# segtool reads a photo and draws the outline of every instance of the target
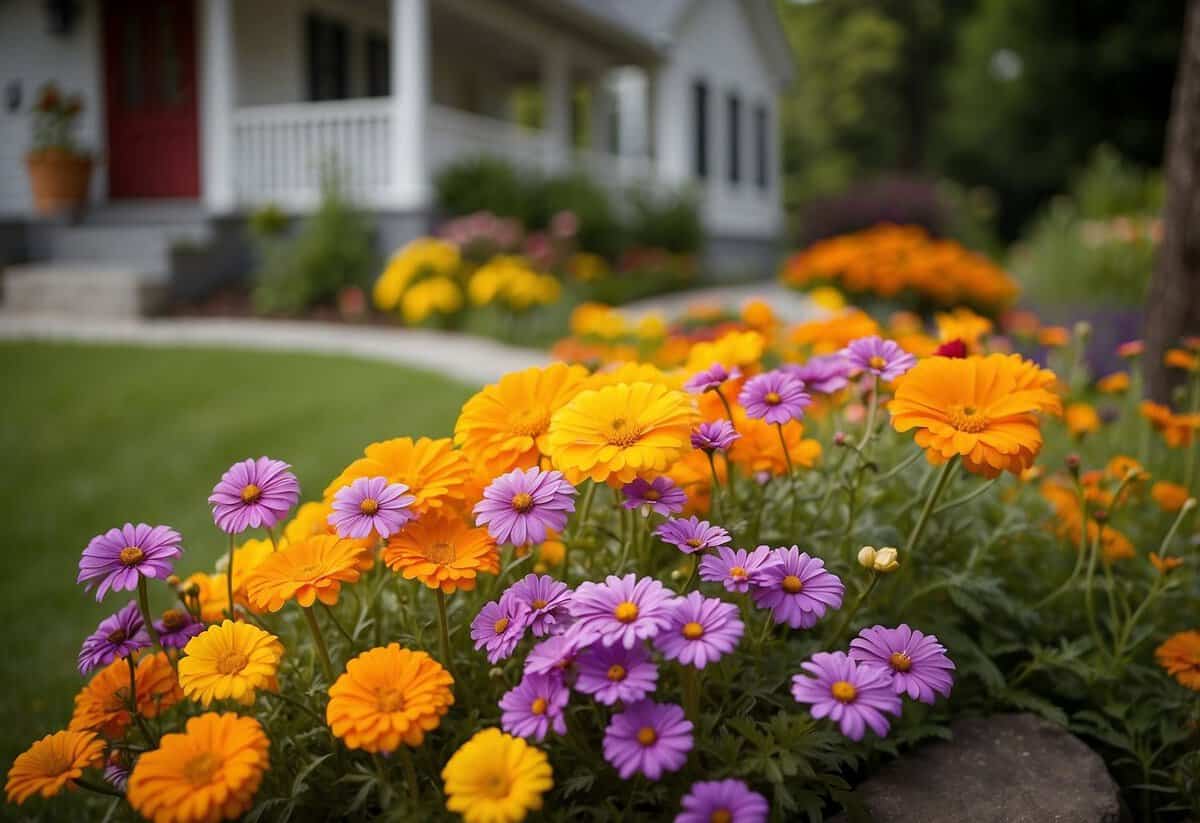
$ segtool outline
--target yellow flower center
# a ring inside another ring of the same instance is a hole
[[[606,437],[606,441],[611,445],[622,447],[628,447],[637,442],[642,437],[642,431],[640,427],[624,418],[614,418],[610,424],[610,431]]]
[[[433,563],[443,564],[452,563],[455,559],[455,552],[453,544],[446,542],[435,542],[428,548],[428,557]]]
[[[241,498],[244,503],[249,504],[257,502],[260,498],[262,493],[260,488],[256,485],[252,483],[244,487],[241,493]]]
[[[689,640],[696,640],[702,637],[704,633],[704,628],[700,623],[692,621],[685,624],[682,628],[681,633],[683,637]]]
[[[885,359],[879,355],[875,355],[868,360],[868,364],[872,369],[881,370],[885,368],[887,364]]]
[[[692,548],[699,548],[702,544],[702,540],[693,536],[685,541],[685,545],[686,545]]]
[[[516,494],[512,499],[511,504],[512,509],[517,512],[523,514],[527,513],[533,508],[534,502],[532,496],[524,492]]]
[[[217,671],[222,675],[233,675],[242,671],[248,663],[248,657],[244,654],[236,650],[234,651],[227,651],[218,658],[216,664]]]
[[[509,776],[506,771],[497,770],[483,775],[479,778],[478,787],[479,793],[494,800],[498,800],[509,796],[511,787]]]
[[[510,424],[512,433],[523,436],[536,437],[545,432],[549,423],[549,416],[543,408],[528,408],[516,412]]]
[[[539,599],[534,599],[531,603],[532,608],[536,610],[545,608],[548,604],[548,601],[538,598]]]
[[[735,566],[730,568],[729,575],[732,579],[743,580],[747,578],[748,576],[746,569],[740,566]]]
[[[989,420],[981,411],[974,406],[968,405],[956,405],[950,407],[948,414],[950,424],[957,430],[968,433],[977,433],[987,428]]]
[[[106,639],[111,643],[116,644],[122,643],[127,637],[127,632],[122,628],[117,628],[108,634]]]
[[[613,682],[619,682],[624,680],[627,675],[626,669],[622,666],[618,664],[614,664],[608,669],[607,676],[608,679]]]
[[[546,700],[544,698],[538,697],[532,703],[530,710],[534,715],[541,715],[545,714],[548,705]]]
[[[220,762],[214,754],[206,751],[198,754],[187,761],[183,768],[183,774],[190,783],[195,786],[202,786],[211,782],[213,775],[220,766]]]
[[[379,693],[377,700],[377,709],[383,713],[393,713],[403,711],[405,706],[405,699],[403,694],[399,689],[389,688]]]
[[[493,627],[495,633],[498,634],[504,633],[510,624],[510,619],[506,617],[502,617],[494,622]]]
[[[781,588],[787,593],[792,594],[796,594],[802,591],[803,587],[803,583],[799,577],[795,575],[788,575],[782,579]]]
[[[139,547],[129,546],[122,549],[119,555],[119,559],[122,565],[128,567],[136,564],[140,562],[144,559],[144,553]]]
[[[641,745],[647,747],[656,743],[658,736],[655,730],[650,727],[641,727],[637,733],[636,738]]]
[[[371,516],[376,514],[379,509],[378,501],[368,498],[361,501],[359,508],[361,513],[364,515]]]
[[[169,631],[175,631],[183,627],[187,623],[187,619],[185,615],[181,610],[175,609],[167,609],[162,616],[162,622],[165,628]]]
[[[614,611],[614,615],[617,620],[623,623],[630,623],[637,619],[639,612],[638,606],[631,602],[625,601],[618,604]]]
[[[769,405],[778,405],[783,401],[779,393],[772,391],[764,395],[764,402]]]
[[[733,819],[731,811],[725,808],[719,808],[712,812],[709,819],[711,823],[732,823]]]
[[[908,655],[902,652],[895,652],[890,655],[889,659],[889,663],[894,670],[901,672],[907,672],[911,669],[912,661]]]
[[[645,491],[643,495],[644,499],[651,501],[656,501],[660,500],[662,495],[657,489],[652,488]]]
[[[844,680],[840,680],[833,683],[831,687],[831,693],[834,698],[840,702],[845,703],[853,702],[857,695],[857,690],[852,684]]]

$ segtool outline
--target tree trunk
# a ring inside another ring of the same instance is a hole
[[[1178,345],[1182,336],[1200,334],[1200,0],[1190,0],[1183,32],[1179,68],[1174,91],[1165,155],[1166,198],[1163,214],[1164,234],[1145,307],[1145,368],[1148,394],[1161,402],[1168,400],[1173,376],[1163,364],[1163,354],[1167,348]]]

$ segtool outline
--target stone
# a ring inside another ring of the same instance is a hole
[[[1068,731],[1035,715],[1023,713],[961,719],[952,725],[953,739],[921,746],[907,753],[858,786],[854,791],[877,823],[1115,823],[1126,821],[1117,786],[1100,756]]]

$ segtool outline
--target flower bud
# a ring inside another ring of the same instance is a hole
[[[1065,463],[1067,468],[1073,476],[1077,478],[1078,476],[1081,463],[1081,459],[1078,454],[1073,454],[1066,456]]]
[[[178,575],[174,574],[170,574],[165,581],[167,585],[173,588],[177,588],[180,584],[181,580]]]
[[[843,431],[837,431],[834,436],[833,441],[836,446],[844,446],[847,441],[847,434]]]
[[[1086,321],[1078,321],[1074,327],[1074,336],[1083,340],[1086,340],[1090,335],[1092,331],[1092,327],[1090,323]]]
[[[868,546],[863,546],[860,550],[857,556],[858,561],[860,565],[867,569],[873,569],[877,552],[874,547]]]
[[[899,568],[898,551],[895,547],[885,547],[878,550],[875,554],[873,567],[875,572],[882,573],[890,573]]]
[[[1100,524],[1107,522],[1109,515],[1107,509],[1101,508],[1097,508],[1091,515],[1096,522]]]
[[[1182,511],[1187,512],[1195,508],[1197,504],[1196,498],[1192,498],[1190,497],[1183,503],[1182,507]]]

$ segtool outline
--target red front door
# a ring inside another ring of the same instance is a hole
[[[198,115],[194,0],[104,0],[104,48],[109,186],[109,198],[193,198],[199,195]]]

